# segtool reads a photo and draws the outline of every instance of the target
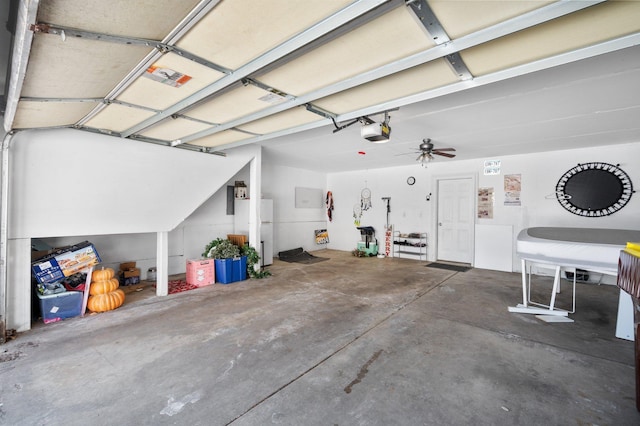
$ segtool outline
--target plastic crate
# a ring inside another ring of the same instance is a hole
[[[215,259],[215,270],[216,282],[223,284],[227,284],[238,281],[245,280],[246,278],[246,263],[247,259],[245,255],[241,257],[232,259],[231,258],[225,259]]]
[[[83,297],[83,292],[73,291],[68,291],[50,295],[43,295],[37,294],[40,304],[41,315],[44,323],[49,323],[72,317],[79,316],[81,313]]]
[[[242,257],[233,259],[232,274],[232,281],[239,281],[246,280],[247,258],[246,256],[240,256]]]

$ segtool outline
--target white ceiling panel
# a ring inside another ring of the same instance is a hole
[[[640,31],[640,1],[609,1],[508,36],[465,50],[460,53],[465,63],[473,75],[478,76],[530,62],[621,36]]]
[[[187,144],[208,147],[213,147],[220,146],[236,142],[247,139],[254,136],[253,135],[233,130],[228,130],[218,133],[202,138],[196,140]]]
[[[141,132],[140,135],[156,139],[168,141],[173,141],[198,132],[211,128],[211,125],[187,119],[178,117],[167,119]]]
[[[268,91],[264,90],[252,85],[247,85],[236,88],[203,103],[189,110],[184,115],[213,123],[224,123],[240,117],[246,115],[250,114],[268,107],[272,105],[268,100],[273,98]]]
[[[457,148],[455,161],[498,151],[513,154],[550,146],[560,149],[595,140],[595,134],[607,135],[603,143],[628,143],[640,140],[640,126],[633,120],[640,106],[637,94],[640,40],[640,1],[560,0],[493,1],[489,0],[185,0],[21,0],[15,27],[4,122],[5,130],[76,125],[83,130],[109,133],[140,142],[177,141],[208,148],[199,151],[212,152],[252,143],[265,144],[265,159],[290,160],[315,170],[342,170],[410,164],[415,158],[395,156],[413,152],[424,137],[432,138],[437,145]],[[389,144],[372,145],[362,138],[356,117],[376,118],[391,109],[393,133]],[[337,115],[337,121],[354,123],[338,132],[324,114],[309,112],[308,105]],[[540,144],[530,126],[537,126]]]
[[[430,7],[449,37],[454,39],[491,26],[539,8],[554,2],[556,0],[538,0],[530,1],[526,0],[512,1],[461,0],[454,1],[448,0],[427,0]]]
[[[640,93],[640,45],[628,49],[546,70],[533,73],[405,106],[392,113],[390,142],[386,144],[373,144],[361,138],[359,126],[352,126],[334,134],[331,124],[319,128],[260,142],[269,161],[279,165],[300,167],[320,171],[343,171],[409,165],[414,164],[419,171],[414,155],[395,156],[397,152],[413,153],[423,138],[431,137],[437,147],[455,147],[457,157],[451,161],[488,158],[526,153],[628,143],[640,143],[640,122],[636,119],[640,106],[636,93]],[[361,150],[367,153],[364,159],[355,155]]]
[[[298,107],[257,120],[237,127],[242,130],[253,133],[264,134],[278,131],[322,120],[324,118],[308,111],[303,107]]]
[[[179,23],[182,19],[200,0],[137,0],[133,1],[125,0],[41,0],[38,12],[38,21],[76,29],[113,35],[160,40]]]
[[[384,15],[330,42],[325,44],[294,60],[258,78],[263,83],[292,95],[299,96],[375,68],[427,49],[435,45],[427,32],[408,7],[398,7]]]
[[[449,64],[442,58],[369,83],[339,93],[313,102],[313,104],[333,113],[341,114],[379,104],[388,101],[450,84],[459,80]]]
[[[142,109],[129,107],[117,104],[109,104],[84,124],[88,127],[106,130],[110,130],[116,132],[120,132],[136,124],[153,115],[153,112]]]
[[[190,77],[187,82],[177,87],[149,78],[145,74],[139,77],[117,97],[118,100],[155,109],[164,109],[180,101],[224,76],[224,74],[173,53],[168,53],[152,65],[159,70],[169,70]]]
[[[69,126],[74,124],[93,109],[97,104],[93,102],[37,102],[23,100],[19,102],[14,124],[14,128],[20,129],[50,127]]]
[[[223,1],[218,5],[188,33],[178,41],[177,46],[225,67],[235,69],[264,53],[352,2],[351,0],[298,1],[282,0],[235,0],[233,1]]]
[[[47,98],[85,98],[104,97],[135,66],[151,51],[150,47],[109,43],[69,37],[64,40],[57,35],[36,34],[21,96]]]

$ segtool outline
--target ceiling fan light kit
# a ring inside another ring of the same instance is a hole
[[[430,138],[423,139],[423,140],[419,147],[419,156],[415,159],[424,167],[426,167],[426,164],[434,159],[433,154],[443,156],[449,158],[453,158],[457,155],[448,152],[457,151],[453,148],[435,148]]]

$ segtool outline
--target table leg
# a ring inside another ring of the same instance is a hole
[[[559,289],[560,276],[561,272],[561,266],[556,266],[556,267],[553,287],[551,299],[549,306],[549,310],[553,310],[554,308],[555,303],[556,295]]]
[[[526,307],[528,306],[527,287],[527,280],[526,261],[527,260],[523,259],[521,260],[522,280],[523,301],[522,304],[525,308]]]
[[[636,397],[636,408],[640,413],[640,305],[639,307],[640,301],[636,297],[632,297],[633,302],[634,314],[634,341],[635,355]]]

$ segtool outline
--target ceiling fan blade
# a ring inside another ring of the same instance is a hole
[[[437,151],[457,151],[453,148],[437,148],[433,150],[434,152]]]
[[[400,153],[393,155],[396,156],[402,156],[413,155],[418,152],[408,152],[406,153]]]
[[[455,154],[451,154],[443,152],[439,152],[434,150],[432,153],[435,154],[449,158],[454,158],[456,156]]]

